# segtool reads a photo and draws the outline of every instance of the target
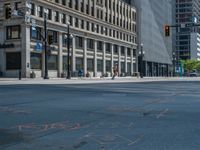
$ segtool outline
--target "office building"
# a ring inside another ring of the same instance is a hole
[[[193,49],[191,49],[191,43],[195,42],[190,40],[194,38],[195,37],[191,38],[190,35],[193,35],[200,32],[198,31],[200,31],[198,27],[193,27],[185,25],[187,24],[200,23],[200,1],[198,0],[175,0],[177,1],[173,1],[174,15],[174,24],[178,26],[180,26],[175,29],[175,40],[173,48],[176,52],[177,62],[178,65],[178,61],[181,60],[193,59]]]
[[[136,6],[138,14],[138,28],[139,38],[138,36],[139,42],[139,49],[141,49],[141,43],[143,46],[144,56],[143,61],[144,59],[144,66],[142,67],[140,61],[139,62],[139,71],[143,70],[143,74],[147,76],[166,76],[171,75],[172,71],[172,37],[167,37],[166,39],[164,32],[164,25],[167,24],[172,24],[172,5],[170,0],[134,0],[133,3]]]
[[[0,0],[0,67],[0,71],[3,76],[10,77],[17,77],[20,69],[23,77],[30,77],[31,72],[34,72],[38,78],[44,76],[44,69],[45,65],[44,60],[44,42],[43,38],[44,32],[44,16],[47,12],[47,22],[48,34],[47,38],[52,40],[52,44],[48,46],[48,72],[50,77],[62,77],[67,71],[67,55],[66,34],[68,30],[67,22],[70,22],[70,34],[74,36],[71,41],[70,56],[70,70],[72,75],[76,77],[79,70],[83,70],[84,74],[88,73],[92,76],[98,77],[105,74],[112,75],[112,69],[114,65],[118,65],[119,75],[130,75],[137,71],[137,58],[136,53],[137,48],[136,15],[136,8],[130,4],[130,1],[124,0],[33,0],[29,1],[23,0]],[[10,9],[12,13],[10,16]]]

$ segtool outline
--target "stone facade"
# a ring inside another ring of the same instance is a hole
[[[0,46],[0,70],[4,76],[10,77],[10,76],[14,77],[18,75],[18,71],[21,70],[23,77],[30,77],[30,73],[34,71],[37,77],[42,77],[44,73],[44,44],[41,35],[44,35],[44,9],[48,9],[47,19],[48,37],[52,36],[53,43],[48,46],[49,53],[48,62],[49,77],[60,77],[67,72],[67,52],[66,37],[68,26],[66,25],[69,21],[70,32],[73,36],[70,43],[70,66],[73,76],[77,76],[78,70],[83,70],[85,76],[88,71],[91,76],[101,76],[104,74],[112,75],[112,69],[116,64],[118,67],[119,75],[125,74],[130,75],[137,71],[137,47],[136,16],[136,9],[126,2],[119,0],[34,0],[30,1],[30,10],[26,9],[27,3],[25,0],[0,0],[0,25],[0,44],[4,44],[4,46]],[[9,18],[6,13],[7,7],[10,7],[12,12],[18,12],[20,14],[27,14],[26,17],[16,15],[15,13]],[[33,27],[33,22],[36,27],[36,31]]]

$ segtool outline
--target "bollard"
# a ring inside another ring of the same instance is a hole
[[[18,73],[19,73],[18,77],[20,81],[21,79],[21,70],[20,68]]]

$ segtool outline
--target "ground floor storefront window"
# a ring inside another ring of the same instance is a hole
[[[94,59],[87,59],[87,71],[94,71]]]
[[[63,56],[63,71],[66,71],[68,66],[68,60],[67,62],[68,58],[67,56]],[[71,67],[71,55],[70,57],[70,69]]]
[[[40,69],[41,71],[42,67],[42,54],[40,53],[36,53],[32,52],[30,58],[31,69]]]
[[[99,72],[103,72],[103,60],[98,59],[97,62],[97,71]]]
[[[76,70],[79,71],[79,70],[83,70],[83,59],[84,58],[76,57]]]
[[[125,73],[125,62],[121,62],[121,73]]]
[[[6,53],[6,70],[17,70],[21,69],[21,52],[10,52]]]
[[[131,74],[131,63],[127,63],[127,75],[130,76]]]
[[[48,69],[51,70],[57,70],[58,68],[58,56],[56,55],[50,55],[48,58]]]
[[[111,69],[111,61],[110,60],[106,60],[106,72],[112,72]]]

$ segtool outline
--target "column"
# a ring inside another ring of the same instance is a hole
[[[3,74],[3,76],[6,71],[6,58],[5,54],[6,56],[5,50],[0,50],[0,72],[4,73]],[[4,38],[6,33],[4,31],[4,27],[2,26],[0,26],[0,43],[4,43],[5,38],[4,40]],[[4,9],[2,7],[4,6],[1,5],[0,9]],[[1,21],[0,22],[2,25],[3,20]]]
[[[21,56],[21,73],[22,77],[30,77],[30,26],[22,25],[22,38],[21,45],[22,43]]]
[[[127,47],[125,47],[125,73],[127,73]]]
[[[120,77],[121,71],[121,46],[118,46],[118,74]]]
[[[111,46],[111,75],[113,75],[113,70],[114,64],[113,60],[114,62],[113,56],[114,58],[113,54],[114,56],[113,48],[113,44],[111,43],[110,42]]]
[[[133,48],[131,51],[131,75],[133,75]]]
[[[84,38],[84,48],[83,61],[84,75],[85,76],[87,72],[87,38]]]
[[[104,41],[103,44],[103,74],[106,74],[106,45]]]
[[[74,36],[72,40],[72,48],[71,55],[72,61],[71,59],[72,63],[72,75],[76,70],[76,60],[75,56],[76,48],[76,37]]]
[[[94,17],[97,18],[97,11],[96,2],[97,4],[96,0],[94,0],[94,7],[93,5],[94,13]]]
[[[58,58],[58,77],[61,77],[61,75],[63,72],[63,41],[62,43],[63,40],[62,39],[63,37],[61,32],[59,32],[59,43]]]
[[[83,0],[83,6],[84,12],[86,15],[86,5],[88,0]]]
[[[91,15],[91,0],[88,0],[89,11],[89,15]]]
[[[113,23],[113,1],[111,0],[111,7],[110,11],[111,17],[111,23]]]
[[[97,42],[98,41],[94,40],[94,77],[97,77]]]

